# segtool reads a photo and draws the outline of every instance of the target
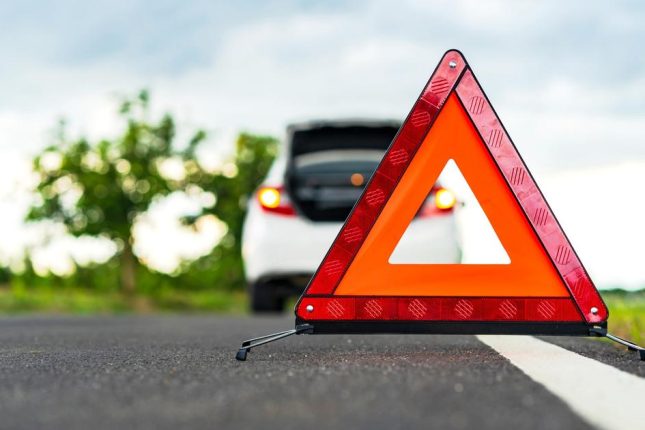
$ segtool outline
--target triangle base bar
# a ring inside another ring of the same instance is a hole
[[[438,334],[461,335],[495,334],[504,335],[518,335],[595,336],[588,325],[580,322],[544,323],[535,322],[531,323],[519,322],[473,322],[469,321],[459,322],[421,322],[399,321],[344,321],[340,322],[320,321],[306,321],[312,326],[310,334]],[[298,320],[298,324],[303,322]]]

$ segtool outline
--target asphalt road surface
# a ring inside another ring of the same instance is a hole
[[[645,379],[645,366],[636,357],[603,342],[585,339],[529,338],[536,344],[513,355],[513,344],[505,345],[504,339],[469,336],[297,336],[253,350],[246,362],[237,362],[233,356],[242,339],[293,327],[292,319],[196,316],[125,317],[17,317],[0,319],[0,429],[110,429],[114,428],[195,429],[307,429],[330,428],[355,429],[503,429],[554,429],[621,428],[620,417],[607,425],[588,417],[566,398],[568,370],[552,387],[548,373],[560,365],[550,349],[544,361],[538,358],[541,345],[562,351],[561,361],[573,359],[572,371],[587,364],[615,372],[626,379],[625,386],[636,389]],[[611,389],[611,385],[596,379],[594,370],[588,382]],[[599,399],[593,407],[601,412],[605,400]],[[629,401],[630,393],[608,393],[612,396],[624,396]],[[542,369],[535,369],[535,362],[548,364]]]

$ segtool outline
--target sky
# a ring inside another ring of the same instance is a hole
[[[18,227],[26,198],[14,190],[24,186],[29,157],[46,145],[59,118],[66,118],[71,135],[84,135],[93,139],[115,135],[119,124],[114,112],[118,98],[148,87],[155,112],[170,111],[177,115],[181,136],[199,127],[208,130],[207,155],[221,160],[232,150],[231,141],[239,130],[280,135],[288,122],[314,118],[367,117],[403,119],[445,50],[458,47],[466,56],[505,125],[593,277],[602,285],[645,286],[645,272],[640,270],[645,230],[640,220],[645,209],[641,188],[645,183],[645,31],[645,6],[641,2],[559,1],[413,1],[313,2],[309,1],[239,2],[142,0],[120,1],[2,1],[0,5],[0,182],[1,235],[9,240],[0,245],[0,256],[8,253],[29,234]],[[183,233],[188,248],[194,238]]]

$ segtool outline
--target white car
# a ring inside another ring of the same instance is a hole
[[[399,128],[400,123],[394,121],[346,120],[310,122],[288,126],[285,144],[263,183],[250,200],[244,226],[242,247],[245,271],[251,297],[251,309],[256,312],[278,312],[283,310],[286,299],[301,293],[320,263]],[[454,212],[456,200],[452,192],[435,185],[428,198],[390,258],[392,263],[459,263],[461,254]]]

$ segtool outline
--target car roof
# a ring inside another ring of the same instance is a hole
[[[287,127],[288,134],[298,131],[302,131],[313,130],[323,128],[369,127],[392,127],[397,129],[402,125],[401,121],[390,119],[378,119],[356,118],[348,118],[344,119],[325,119],[313,120],[289,124]]]

